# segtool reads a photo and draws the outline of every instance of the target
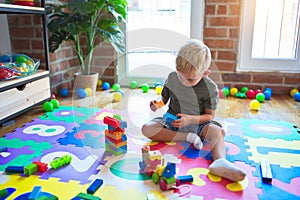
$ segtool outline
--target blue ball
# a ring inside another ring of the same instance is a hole
[[[80,98],[84,98],[88,96],[88,94],[86,90],[82,88],[78,88],[76,91],[76,95]]]
[[[300,92],[298,92],[294,94],[294,100],[296,101],[300,101]]]
[[[156,82],[155,85],[154,89],[155,88],[160,85],[163,86],[163,83],[159,82]]]
[[[103,82],[102,85],[102,89],[104,90],[108,90],[110,88],[110,84],[107,82]]]
[[[265,91],[269,91],[271,94],[272,96],[272,89],[270,88],[265,88],[264,92]]]
[[[272,94],[269,90],[265,90],[263,93],[265,96],[265,100],[270,100],[270,99],[272,95]]]
[[[62,88],[60,91],[60,95],[63,97],[67,97],[69,93],[68,89],[66,88]]]

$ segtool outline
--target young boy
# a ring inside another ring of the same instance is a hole
[[[198,40],[191,40],[180,48],[176,60],[176,72],[171,72],[166,81],[161,95],[161,99],[165,104],[169,102],[168,112],[180,118],[171,122],[165,121],[164,118],[156,118],[142,126],[142,133],[147,137],[155,141],[186,141],[192,143],[196,149],[201,149],[203,145],[202,140],[208,141],[212,152],[213,162],[209,167],[210,173],[226,178],[232,181],[240,181],[244,179],[246,175],[242,170],[226,160],[226,156],[224,140],[225,132],[221,125],[217,122],[213,120],[218,101],[218,87],[208,76],[210,73],[209,67],[211,62],[211,54],[209,48],[202,42]],[[157,100],[150,101],[150,110],[155,111],[161,107]]]

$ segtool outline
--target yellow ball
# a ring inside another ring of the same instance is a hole
[[[253,110],[258,110],[260,107],[260,102],[257,100],[252,100],[250,103],[250,108]]]
[[[157,93],[157,94],[161,94],[163,89],[163,86],[162,85],[158,85],[158,87],[157,85],[155,89]]]
[[[293,97],[294,97],[294,94],[298,92],[300,92],[296,89],[292,89],[290,92],[290,96]]]
[[[102,86],[102,80],[98,80],[97,82],[97,86],[100,87]]]
[[[93,93],[91,88],[85,88],[86,93],[87,91],[87,95],[88,97],[92,96]]]
[[[230,94],[231,96],[235,96],[238,92],[238,89],[234,87],[230,89]]]
[[[121,101],[122,97],[123,97],[121,93],[119,92],[115,92],[114,91],[113,96],[114,101],[118,101],[117,102]]]

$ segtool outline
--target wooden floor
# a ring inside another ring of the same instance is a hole
[[[300,127],[300,102],[293,101],[295,100],[288,95],[284,96],[277,96],[273,95],[271,99],[261,104],[259,111],[253,111],[249,109],[249,104],[251,100],[247,99],[240,99],[233,97],[229,97],[221,99],[217,111],[217,119],[228,118],[235,118],[258,119],[264,120],[285,121],[295,124],[298,127]],[[137,110],[140,112],[150,113],[149,104],[150,100],[158,97],[154,90],[144,93],[139,89],[134,90],[125,88],[123,88],[124,98],[119,102],[114,102],[112,92],[110,91],[98,91],[95,97],[90,97],[83,99],[77,99],[71,95],[67,98],[57,97],[61,105],[69,105],[85,107],[94,107],[112,109],[119,109],[131,111],[132,110]],[[31,121],[33,119],[44,114],[43,107],[40,105],[16,118],[14,124],[2,127],[0,127],[0,137],[8,133],[13,132],[16,128],[21,127],[26,123]],[[157,112],[158,115],[162,113]]]

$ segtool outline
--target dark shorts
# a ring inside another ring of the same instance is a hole
[[[191,124],[187,126],[178,128],[174,127],[172,123],[165,121],[162,117],[158,117],[153,119],[150,121],[156,122],[161,124],[166,128],[173,131],[183,132],[187,133],[192,132],[197,134],[203,140],[202,136],[202,132],[205,126],[206,127],[207,125],[214,124],[218,126],[221,127],[223,126],[218,122],[216,121],[209,121],[202,124]]]

